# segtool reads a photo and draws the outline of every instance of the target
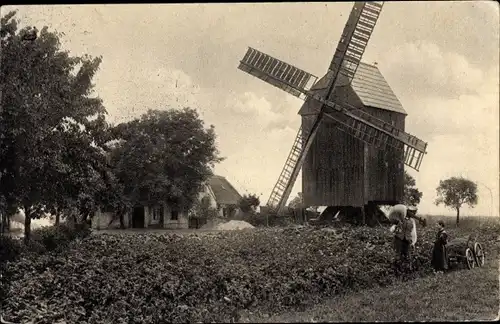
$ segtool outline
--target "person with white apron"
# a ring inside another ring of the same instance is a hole
[[[413,206],[407,206],[400,204],[393,206],[389,214],[389,220],[394,224],[391,228],[391,232],[394,232],[394,247],[397,259],[410,259],[410,247],[413,248],[417,240],[417,236],[415,220],[410,216],[416,216],[417,208]]]

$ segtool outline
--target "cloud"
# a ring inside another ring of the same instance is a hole
[[[456,53],[443,51],[438,45],[424,41],[417,41],[393,48],[383,57],[381,62],[384,66],[384,72],[391,75],[393,79],[399,84],[403,84],[409,90],[408,94],[414,96],[421,96],[422,92],[429,96],[434,96],[452,98],[456,98],[463,94],[475,94],[478,88],[483,84],[485,76],[481,70],[471,65],[465,57]]]
[[[218,174],[222,174],[235,181],[234,185],[244,193],[251,193],[262,194],[261,202],[265,204],[271,191],[277,180],[293,143],[300,125],[300,118],[297,114],[298,105],[293,99],[285,99],[282,103],[281,107],[277,107],[265,98],[251,92],[246,92],[234,98],[228,98],[226,105],[230,117],[223,118],[227,121],[223,125],[220,119],[214,122],[217,132],[220,137],[220,147],[222,154],[228,158],[215,168]],[[300,189],[300,182],[295,186]],[[224,130],[220,134],[217,129]]]
[[[257,95],[251,92],[245,92],[241,97],[235,100],[232,98],[228,98],[228,103],[229,111],[234,114],[233,119],[244,118],[251,118],[246,122],[250,121],[256,123],[253,127],[256,127],[265,131],[271,131],[275,129],[280,129],[282,130],[296,124],[295,120],[299,119],[297,113],[290,109],[279,112],[273,107],[272,103],[265,98]]]
[[[408,130],[416,132],[422,137],[426,137],[430,140],[432,136],[447,135],[454,135],[467,134],[471,137],[481,134],[486,134],[491,137],[498,138],[499,103],[498,86],[498,75],[490,75],[477,89],[476,94],[464,94],[460,95],[456,98],[451,98],[431,96],[406,100],[406,105],[409,115],[407,120]]]
[[[465,208],[462,215],[498,215],[500,194],[499,187],[499,158],[498,130],[497,136],[493,138],[482,134],[472,136],[467,134],[457,135],[438,135],[429,144],[428,153],[424,159],[420,172],[410,172],[416,179],[417,185],[424,195],[419,209],[424,213],[454,214],[454,211],[441,207],[436,207],[433,203],[436,197],[436,188],[441,180],[454,176],[463,176],[478,183],[479,201],[477,207],[473,209]],[[490,189],[492,193],[490,198]]]
[[[488,70],[483,71],[475,67],[464,57],[455,53],[443,51],[435,44],[421,41],[414,43],[408,43],[398,48],[394,48],[382,61],[381,70],[408,112],[407,123],[407,130],[414,133],[420,137],[425,137],[429,140],[434,136],[443,135],[488,133],[493,136],[498,128],[498,116],[499,104],[498,89],[499,77],[498,64],[490,66]]]
[[[436,197],[435,189],[441,180],[454,176],[464,176],[478,183],[479,189],[479,205],[473,209],[464,208],[464,214],[475,214],[479,215],[498,214],[499,178],[499,89],[498,63],[483,71],[475,67],[464,57],[455,53],[443,51],[437,45],[427,42],[414,42],[392,50],[384,60],[381,68],[390,85],[394,88],[409,115],[406,120],[406,130],[428,142],[428,153],[425,157],[420,172],[412,173],[417,181],[417,185],[424,195],[420,208],[421,212],[448,214],[455,213],[443,207],[436,207],[433,203]],[[494,196],[491,202],[490,189]]]

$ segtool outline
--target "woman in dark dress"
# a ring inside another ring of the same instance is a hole
[[[435,271],[444,271],[448,269],[448,260],[447,256],[446,247],[448,240],[448,236],[444,229],[445,226],[443,221],[439,221],[437,224],[438,228],[438,232],[434,244],[432,259],[432,265]]]

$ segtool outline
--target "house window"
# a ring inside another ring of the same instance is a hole
[[[159,207],[156,207],[152,208],[152,218],[154,221],[158,221],[160,220],[161,208]]]
[[[171,215],[171,220],[178,220],[178,211],[174,210],[172,210]]]

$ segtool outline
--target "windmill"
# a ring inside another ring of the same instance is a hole
[[[282,214],[299,172],[302,168],[304,204],[318,206],[350,206],[365,207],[371,203],[380,204],[396,204],[401,200],[403,192],[403,164],[418,171],[426,151],[427,143],[403,131],[406,113],[376,66],[372,66],[362,63],[361,59],[382,9],[384,2],[355,2],[347,21],[326,75],[318,81],[318,77],[250,47],[237,68],[306,101],[299,112],[302,117],[302,123],[281,173],[267,203],[270,209]]]

